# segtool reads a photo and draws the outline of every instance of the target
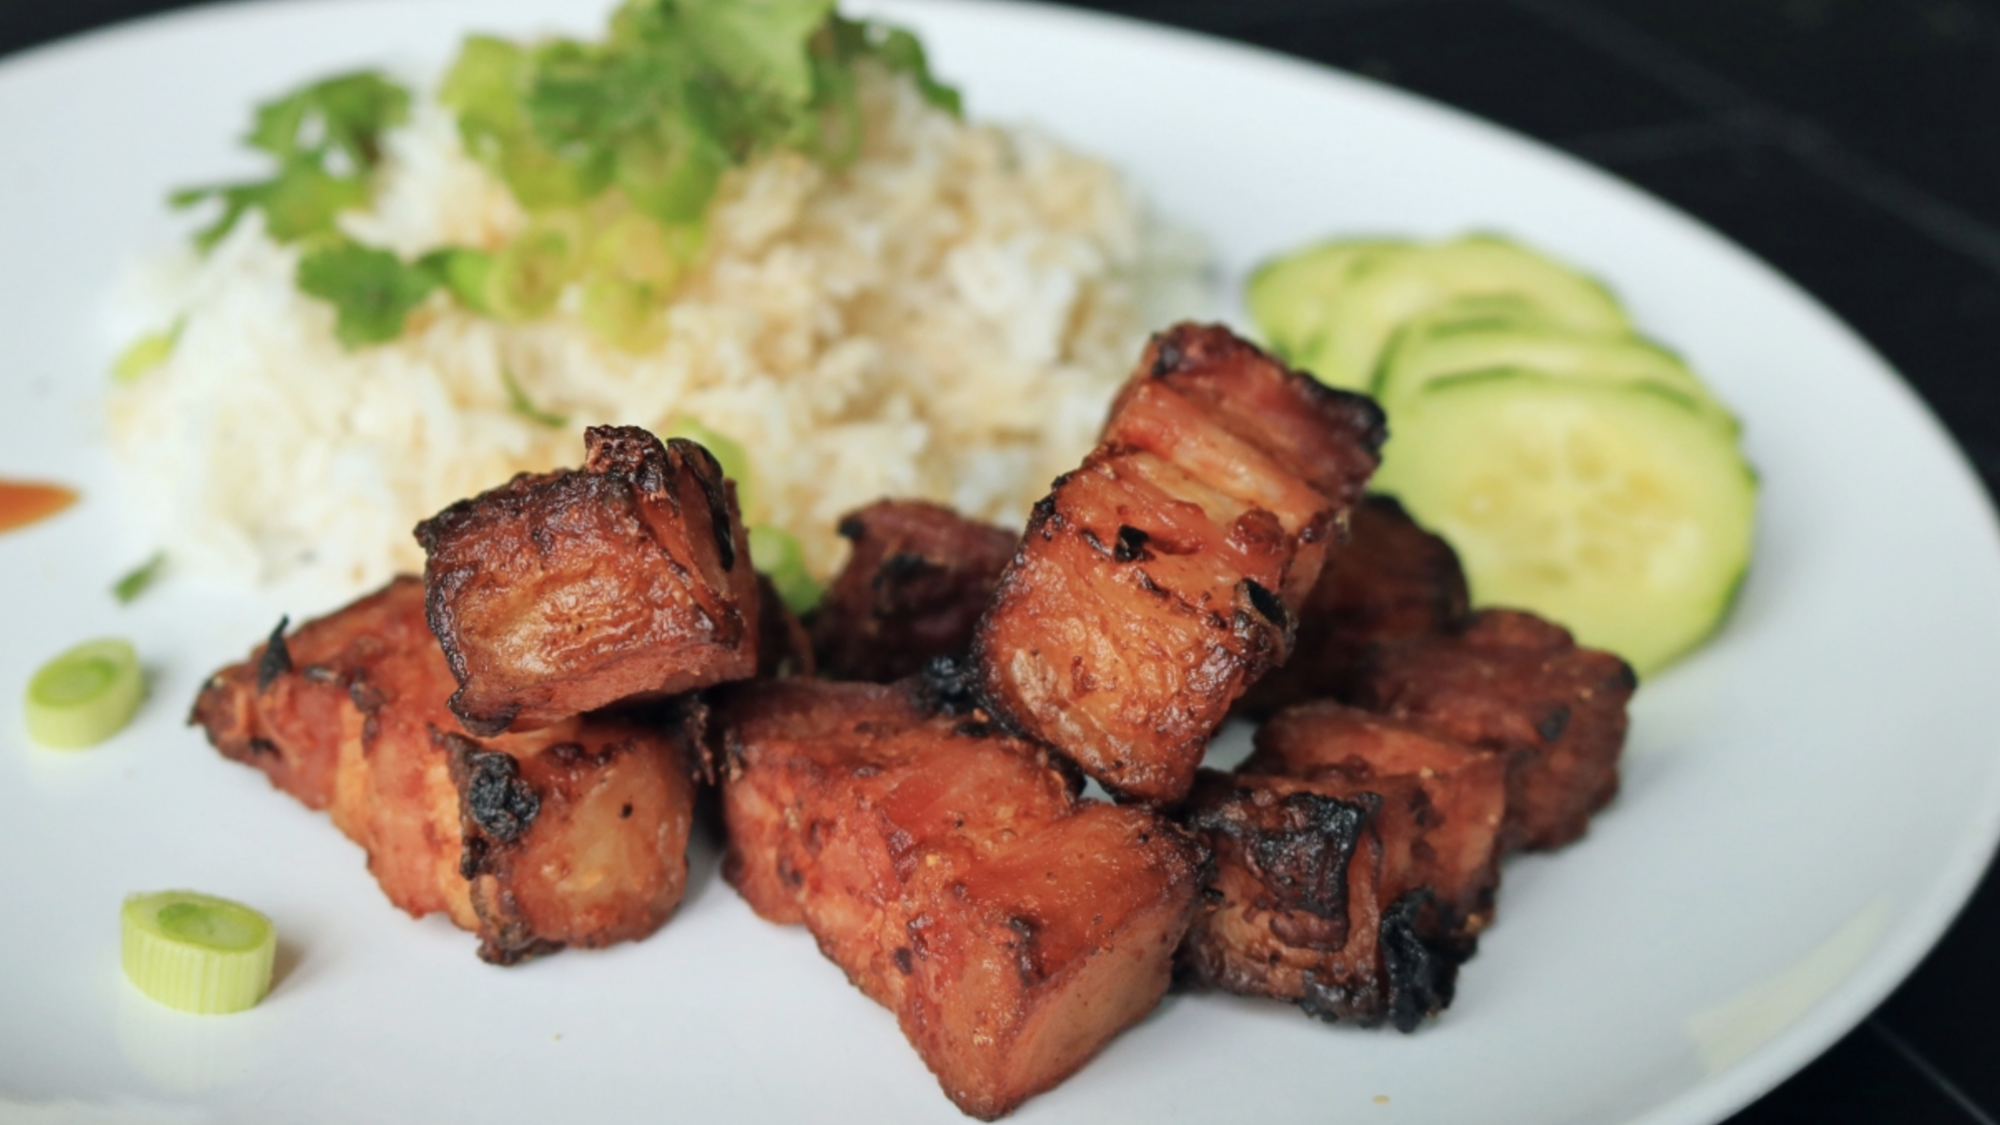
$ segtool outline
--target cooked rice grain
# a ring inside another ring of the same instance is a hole
[[[773,523],[796,533],[821,576],[840,563],[837,516],[881,496],[926,497],[1009,525],[1086,451],[1151,316],[1182,312],[1199,288],[1185,238],[1156,234],[1111,168],[1033,133],[964,124],[926,106],[904,82],[871,73],[862,88],[869,140],[861,159],[837,174],[793,154],[773,154],[729,175],[713,209],[706,255],[673,296],[666,343],[640,356],[600,343],[569,306],[541,322],[511,326],[473,316],[435,295],[396,342],[347,353],[333,341],[331,308],[295,290],[296,249],[277,245],[248,220],[205,259],[151,264],[134,275],[144,324],[186,324],[170,361],[112,395],[111,430],[135,506],[182,570],[238,583],[305,577],[356,588],[423,564],[409,529],[444,505],[526,472],[577,462],[585,424],[636,424],[663,432],[685,416],[740,441],[753,461],[751,523]],[[448,113],[426,103],[392,138],[376,208],[345,221],[355,237],[412,255],[446,244],[498,247],[525,222],[507,191],[464,154]],[[510,373],[534,405],[568,421],[552,429],[511,409],[502,372]]]

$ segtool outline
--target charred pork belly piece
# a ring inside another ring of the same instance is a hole
[[[978,714],[931,712],[913,683],[881,685],[793,679],[731,688],[710,729],[724,766],[724,815],[730,842],[724,872],[758,914],[773,922],[807,924],[823,950],[864,992],[896,1013],[902,1029],[950,1098],[968,1114],[992,1120],[1065,1078],[1156,1005],[1170,981],[1173,954],[1188,924],[1201,862],[1199,848],[1183,831],[1146,810],[1079,799],[1074,777],[1033,744],[1002,735]]]
[[[1114,406],[1100,445],[1036,507],[1023,540],[978,630],[974,651],[983,698],[1004,724],[1054,746],[1122,797],[1162,804],[1184,797],[1213,730],[1249,685],[1288,657],[1295,613],[1315,583],[1328,548],[1376,463],[1384,422],[1371,400],[1324,387],[1219,328],[1182,325],[1156,337]]]
[[[753,675],[757,666],[758,592],[733,494],[713,456],[683,438],[664,442],[636,427],[592,427],[587,431],[584,469],[517,477],[507,485],[448,507],[415,530],[425,549],[429,620],[459,685],[450,707],[469,732],[482,736],[532,729],[625,700],[658,698]]]
[[[1420,783],[1408,775],[1359,780],[1342,770],[1323,770],[1307,778],[1203,771],[1186,807],[1187,820],[1214,852],[1213,870],[1179,959],[1184,975],[1195,984],[1294,1002],[1311,1016],[1375,1026],[1388,1021],[1407,1033],[1450,1003],[1458,966],[1473,950],[1462,924],[1423,880],[1429,866],[1424,839],[1436,815]]]
[[[1370,714],[1328,700],[1289,707],[1262,725],[1255,734],[1255,753],[1238,768],[1240,773],[1310,779],[1336,774],[1357,787],[1393,779],[1411,779],[1423,793],[1426,809],[1420,820],[1421,842],[1412,847],[1411,883],[1428,889],[1453,922],[1452,930],[1470,940],[1491,921],[1501,853],[1499,838],[1506,811],[1508,759],[1504,754],[1476,749],[1412,723]]]
[[[1295,702],[1342,695],[1371,648],[1446,631],[1460,624],[1469,612],[1467,583],[1455,553],[1446,541],[1417,525],[1393,497],[1371,494],[1351,509],[1348,540],[1334,551],[1298,615],[1295,645],[1287,663],[1255,684],[1238,705],[1238,712],[1263,716]]]
[[[683,894],[695,788],[688,766],[694,737],[669,722],[583,716],[534,732],[478,741],[465,736],[445,704],[456,684],[425,619],[424,586],[404,577],[376,594],[287,634],[281,629],[248,660],[215,674],[197,699],[193,719],[224,754],[264,771],[275,785],[314,808],[328,808],[337,827],[367,851],[369,869],[393,904],[416,917],[440,911],[481,938],[480,956],[502,964],[567,945],[594,946],[645,936],[666,920]]]
[[[758,619],[759,639],[756,677],[769,679],[816,675],[816,664],[811,636],[804,624],[785,602],[774,583],[761,572],[757,577],[759,602]]]
[[[1618,760],[1627,730],[1627,705],[1638,681],[1627,663],[1610,653],[1577,647],[1567,630],[1523,611],[1486,610],[1473,614],[1458,629],[1378,649],[1357,676],[1348,698],[1360,708],[1411,721],[1462,743],[1511,756],[1503,846],[1542,849],[1558,847],[1584,834],[1591,814],[1611,800],[1618,788]]]
[[[931,658],[963,654],[1019,539],[1011,532],[967,518],[943,506],[920,501],[881,500],[842,518],[839,533],[852,543],[852,553],[813,615],[812,636],[822,674],[830,678],[889,682],[918,672]]]

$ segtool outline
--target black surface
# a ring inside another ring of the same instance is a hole
[[[1233,0],[1108,0],[1090,5],[1234,38],[1367,74],[1482,115],[1599,163],[1694,214],[1788,273],[1862,333],[1904,373],[1969,451],[1991,492],[2000,480],[2000,0]],[[2000,963],[2000,884],[1990,875],[1956,926],[1912,978],[1863,1025],[1812,1066],[1732,1120],[1743,1125],[1987,1122],[2000,1116]],[[73,0],[65,5],[0,3],[0,53],[171,4],[142,0]]]

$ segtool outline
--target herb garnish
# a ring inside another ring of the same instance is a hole
[[[725,171],[773,149],[791,148],[838,169],[858,156],[863,138],[855,67],[865,59],[907,78],[932,105],[958,115],[960,95],[932,77],[921,45],[908,31],[839,16],[833,0],[626,0],[600,42],[558,38],[525,45],[486,36],[468,37],[440,89],[439,100],[456,114],[465,149],[495,173],[532,217],[527,230],[502,247],[441,249],[413,261],[360,244],[338,230],[338,213],[369,203],[386,131],[409,117],[410,93],[372,70],[331,77],[259,107],[246,143],[276,158],[277,171],[267,180],[189,189],[170,197],[179,208],[219,199],[222,214],[194,237],[205,252],[252,210],[260,210],[274,240],[307,243],[295,277],[301,290],[335,306],[337,338],[348,349],[396,339],[411,313],[440,287],[475,314],[522,321],[549,314],[568,285],[581,284],[583,321],[614,346],[640,351],[664,337],[663,308],[703,243],[706,213]]]

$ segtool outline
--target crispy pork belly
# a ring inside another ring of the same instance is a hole
[[[916,673],[933,657],[962,655],[969,647],[974,629],[1019,541],[1014,533],[967,518],[943,506],[920,501],[882,500],[843,517],[838,530],[852,545],[849,561],[828,587],[825,598],[813,614],[812,635],[821,673],[829,678],[888,682]]]
[[[1374,467],[1383,432],[1381,412],[1366,398],[1328,389],[1218,328],[1182,325],[1156,337],[1115,404],[1100,446],[1039,505],[977,633],[973,652],[985,702],[1007,726],[1054,746],[1120,796],[1164,805],[1185,796],[1210,736],[1246,688],[1289,654],[1294,614],[1317,579],[1325,554]]]
[[[1371,714],[1330,701],[1316,701],[1284,710],[1257,729],[1254,754],[1239,767],[1239,773],[1310,779],[1335,773],[1362,789],[1372,782],[1410,778],[1422,791],[1427,809],[1421,820],[1421,844],[1412,847],[1411,884],[1428,889],[1451,920],[1451,930],[1469,939],[1490,923],[1501,855],[1499,837],[1506,810],[1508,756],[1474,748],[1412,723]]]
[[[1411,721],[1462,743],[1511,756],[1504,845],[1541,849],[1558,847],[1583,835],[1591,815],[1617,793],[1618,761],[1627,728],[1627,706],[1637,681],[1628,664],[1610,653],[1577,647],[1568,631],[1526,612],[1488,609],[1470,616],[1460,628],[1376,650],[1347,695],[1360,708]]]
[[[416,528],[425,551],[429,620],[459,685],[450,707],[468,732],[482,736],[528,730],[626,700],[658,698],[753,675],[757,666],[758,593],[731,487],[710,453],[686,439],[664,442],[636,427],[592,427],[587,431],[584,469],[520,476],[502,487],[450,506]]]
[[[1455,553],[1446,541],[1417,525],[1394,498],[1371,494],[1351,509],[1348,540],[1335,548],[1297,616],[1296,639],[1288,662],[1255,684],[1238,705],[1238,712],[1263,716],[1293,703],[1343,694],[1371,648],[1446,631],[1461,623],[1469,611],[1467,583]]]
[[[1002,735],[978,715],[931,713],[913,686],[793,680],[733,688],[711,728],[724,764],[724,814],[730,841],[724,873],[761,917],[809,926],[822,949],[863,991],[895,1012],[904,1033],[960,1109],[988,1120],[1073,1073],[1112,1037],[1153,1009],[1169,983],[1173,956],[1193,907],[1201,856],[1187,834],[1148,811],[1077,798],[1074,778],[1035,745]]]
[[[760,572],[757,578],[759,600],[758,623],[759,631],[757,677],[769,679],[816,675],[816,665],[811,636],[803,622],[788,606],[772,581]]]
[[[1423,881],[1427,865],[1424,837],[1435,812],[1417,779],[1406,775],[1359,780],[1340,770],[1323,770],[1307,778],[1203,771],[1185,809],[1189,823],[1213,850],[1213,869],[1179,959],[1186,978],[1195,984],[1294,1002],[1311,1016],[1375,1026],[1388,1021],[1407,1033],[1450,1003],[1459,966],[1473,946],[1459,921]]]
[[[456,682],[425,620],[424,586],[404,577],[374,595],[285,635],[282,629],[249,659],[212,676],[197,700],[194,717],[224,754],[264,771],[274,784],[312,807],[328,809],[336,825],[367,852],[369,869],[392,903],[414,916],[440,912],[481,937],[480,956],[502,964],[567,945],[596,946],[646,935],[667,919],[684,892],[694,789],[689,770],[692,734],[668,723],[585,715],[537,731],[479,741],[466,737],[446,705]]]

